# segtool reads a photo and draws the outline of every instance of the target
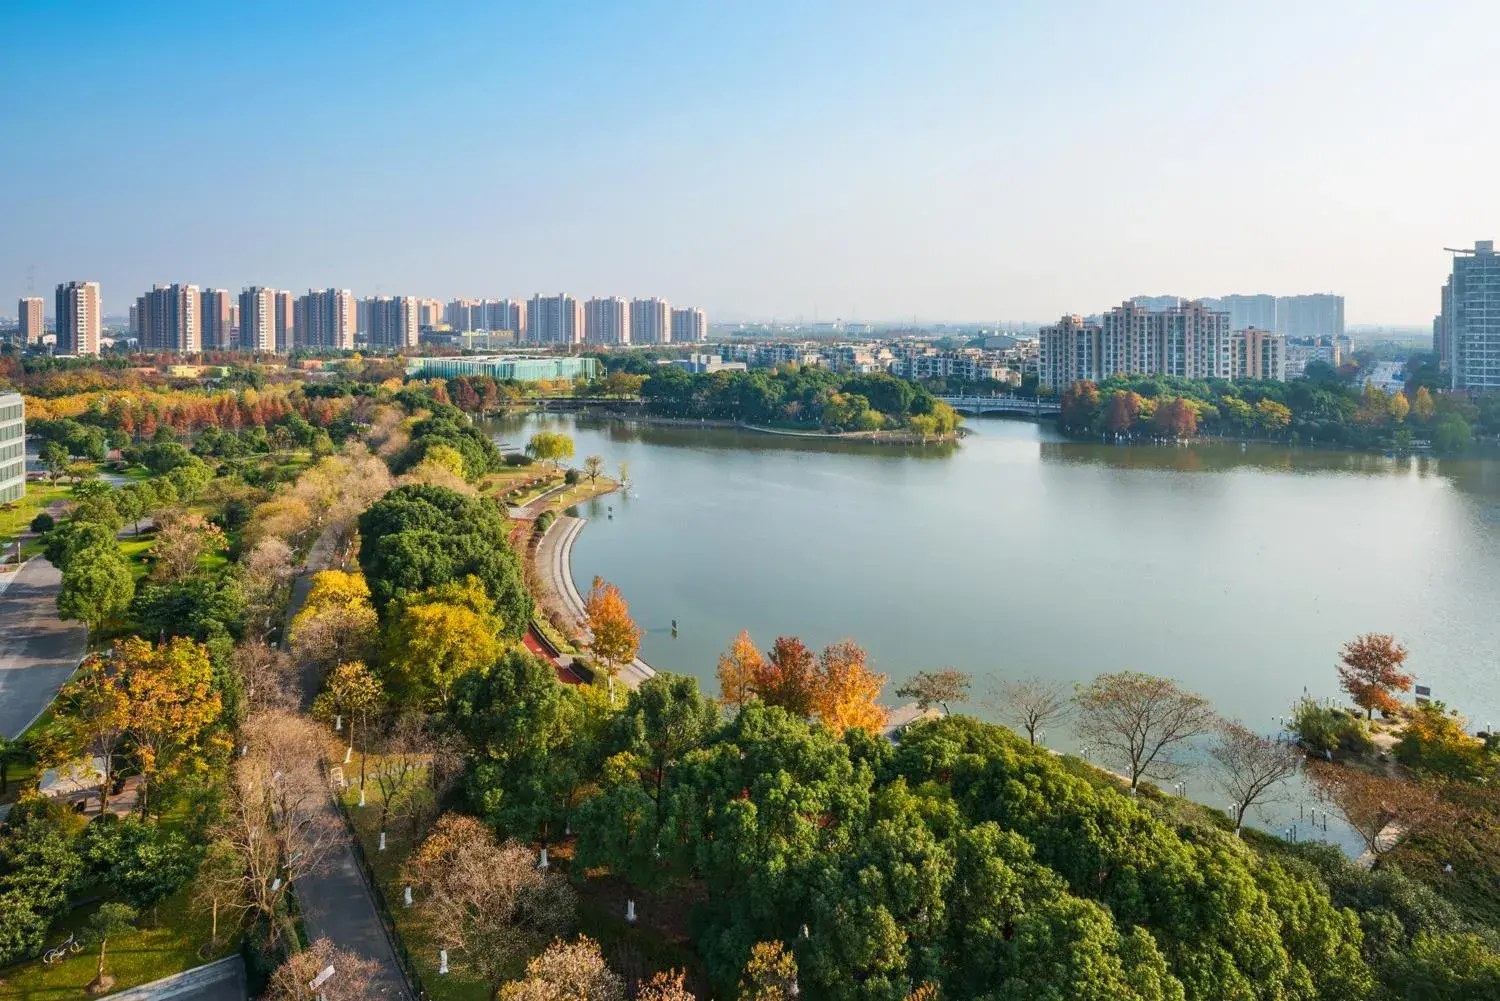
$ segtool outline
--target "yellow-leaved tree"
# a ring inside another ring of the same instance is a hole
[[[643,631],[638,628],[630,616],[628,606],[617,587],[604,581],[601,577],[595,577],[586,602],[587,619],[592,636],[590,650],[600,661],[608,677],[610,694],[613,699],[613,682],[620,670],[635,659]]]
[[[752,641],[748,631],[742,631],[731,643],[727,651],[719,657],[717,674],[720,685],[722,704],[740,709],[755,694],[756,681],[765,672],[765,658]]]
[[[499,635],[504,625],[479,578],[471,575],[424,591],[400,603],[386,625],[385,681],[404,701],[434,707],[445,702],[455,681],[470,670],[487,670],[505,648]]]
[[[887,675],[871,671],[868,666],[866,652],[850,639],[827,647],[820,654],[818,662],[818,680],[814,696],[814,713],[838,735],[851,728],[862,728],[872,734],[878,734],[886,722],[887,712],[877,702]]]

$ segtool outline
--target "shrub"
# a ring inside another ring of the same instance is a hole
[[[555,521],[555,513],[549,510],[542,513],[536,521],[536,530],[539,534],[547,531]]]
[[[1369,754],[1375,749],[1365,723],[1358,714],[1343,709],[1321,707],[1314,699],[1304,697],[1298,704],[1294,713],[1292,730],[1297,733],[1304,746],[1319,753]]]
[[[518,453],[509,453],[504,456],[504,461],[507,466],[516,467],[524,467],[533,464],[533,459],[526,454],[517,452]]]
[[[54,518],[48,513],[44,511],[37,514],[30,524],[30,528],[33,533],[43,534],[52,530],[55,524]]]
[[[569,486],[578,484],[582,480],[582,475],[578,469],[568,468],[565,473],[564,481]]]

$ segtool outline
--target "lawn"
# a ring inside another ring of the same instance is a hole
[[[28,483],[26,496],[20,501],[0,508],[0,545],[7,545],[29,529],[30,522],[51,503],[58,500],[71,500],[73,496],[71,488],[67,485],[48,486],[40,483]],[[32,539],[23,543],[23,555],[31,555],[40,550],[40,540]]]
[[[149,912],[138,921],[143,927],[108,943],[106,970],[116,978],[118,990],[146,983],[226,956],[237,948],[237,943],[226,944],[218,952],[205,958],[199,952],[209,938],[209,918],[195,914],[189,905],[186,888],[158,906],[154,925]],[[30,1001],[83,997],[86,985],[96,976],[97,950],[87,949],[55,965],[47,966],[38,960],[0,970],[0,999],[22,999]],[[66,940],[68,933],[81,928],[95,907],[74,909],[47,937],[49,947]]]

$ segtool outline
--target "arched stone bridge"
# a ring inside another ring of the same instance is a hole
[[[989,396],[943,396],[937,397],[955,410],[975,416],[990,413],[1010,413],[1029,416],[1050,415],[1059,413],[1060,406],[1057,402],[1033,399],[1008,395],[993,395]]]

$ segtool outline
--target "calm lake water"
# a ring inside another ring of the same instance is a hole
[[[779,635],[797,635],[813,648],[852,636],[895,683],[920,669],[951,666],[973,673],[978,692],[996,679],[1031,674],[1082,682],[1105,670],[1132,669],[1170,676],[1260,732],[1272,731],[1298,696],[1338,696],[1335,669],[1340,644],[1362,631],[1392,631],[1411,649],[1409,666],[1424,685],[1479,724],[1500,719],[1497,618],[1500,607],[1500,461],[1490,458],[1446,461],[1257,446],[1118,446],[1067,441],[1047,427],[994,419],[971,420],[963,443],[938,450],[842,445],[739,432],[535,416],[496,426],[497,438],[519,445],[541,426],[573,434],[577,459],[600,454],[611,472],[628,461],[633,488],[584,506],[590,522],[574,549],[574,574],[581,591],[597,573],[620,586],[645,634],[641,656],[658,669],[694,675],[713,693],[717,656],[743,628],[765,649]],[[1070,734],[1056,733],[1049,745],[1074,748]]]

